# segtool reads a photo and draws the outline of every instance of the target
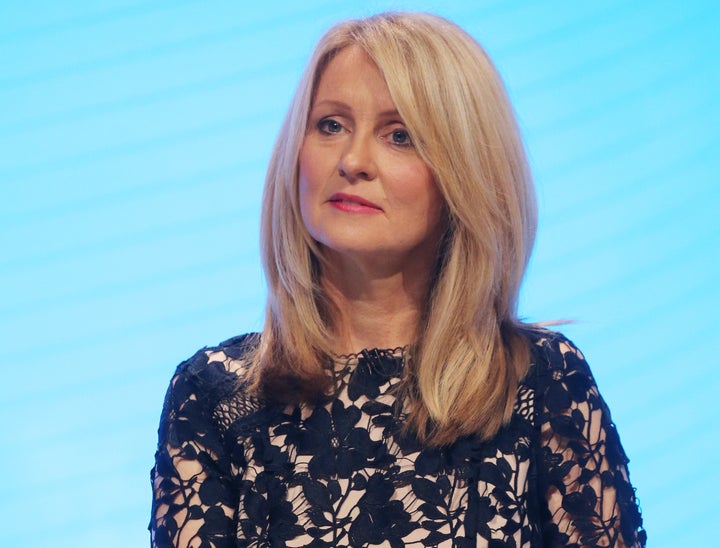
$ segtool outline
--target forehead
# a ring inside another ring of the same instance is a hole
[[[394,108],[394,104],[382,73],[376,64],[363,49],[354,45],[342,49],[331,58],[320,75],[316,89],[313,104],[327,100],[332,100],[374,103],[385,108]]]

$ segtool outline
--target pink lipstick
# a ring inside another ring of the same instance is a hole
[[[352,213],[377,213],[382,212],[382,208],[376,204],[359,196],[342,193],[334,193],[328,200],[329,204],[339,210]]]

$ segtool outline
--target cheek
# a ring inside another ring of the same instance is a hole
[[[396,187],[399,198],[406,204],[413,204],[422,209],[426,209],[430,216],[437,210],[442,209],[443,198],[430,171],[424,163],[408,166],[401,172],[397,173],[395,179],[397,183]]]
[[[432,232],[443,229],[446,213],[445,202],[441,192],[436,183],[432,174],[425,164],[423,164],[415,169],[413,180],[416,184],[410,185],[413,191],[412,194],[418,206],[416,212],[426,220],[428,230]]]
[[[434,182],[432,184],[432,188],[429,192],[428,212],[427,216],[428,220],[428,227],[430,231],[438,234],[444,232],[447,221],[447,212],[444,200]]]
[[[314,236],[315,221],[321,193],[321,179],[319,175],[317,163],[313,162],[304,149],[302,149],[299,159],[298,170],[298,198],[301,217],[306,229]]]
[[[304,219],[308,203],[309,195],[311,191],[313,176],[310,167],[312,164],[307,157],[306,149],[303,147],[300,152],[298,163],[298,188],[299,202],[302,214]]]
[[[300,186],[300,193],[306,193],[315,191],[321,186],[323,178],[322,175],[326,161],[324,157],[316,152],[311,144],[304,144],[300,151],[298,159],[298,178]]]
[[[302,170],[300,170],[298,180],[298,188],[299,204],[301,217],[307,229],[309,223],[312,209],[311,205],[312,201],[311,193],[308,187],[307,177],[305,175]]]

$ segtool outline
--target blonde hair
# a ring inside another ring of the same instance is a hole
[[[440,17],[419,13],[387,13],[337,24],[321,38],[304,73],[277,140],[266,177],[261,224],[262,259],[269,288],[265,327],[250,370],[251,388],[282,401],[312,401],[322,397],[331,386],[327,368],[332,354],[329,320],[333,310],[319,282],[321,267],[319,248],[302,223],[298,194],[297,165],[315,89],[325,67],[337,52],[352,45],[361,47],[382,71],[392,97],[419,154],[431,170],[447,206],[448,228],[417,340],[398,392],[408,413],[405,425],[429,445],[445,445],[466,434],[491,438],[510,417],[518,384],[530,364],[529,348],[516,312],[519,289],[534,241],[536,213],[532,181],[513,112],[501,80],[488,56],[473,38],[456,25]]]

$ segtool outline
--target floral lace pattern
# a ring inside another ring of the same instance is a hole
[[[402,408],[391,389],[400,381],[406,350],[368,351],[345,357],[336,367],[336,394],[326,405],[283,407],[246,398],[238,378],[248,346],[257,343],[256,335],[238,337],[212,349],[203,350],[179,366],[167,394],[159,431],[159,444],[152,476],[154,494],[151,524],[153,546],[168,547],[403,546],[511,547],[530,546],[644,546],[646,538],[619,437],[582,354],[566,339],[554,332],[535,332],[534,364],[518,389],[513,419],[489,442],[466,437],[445,448],[427,448],[401,432]]]

